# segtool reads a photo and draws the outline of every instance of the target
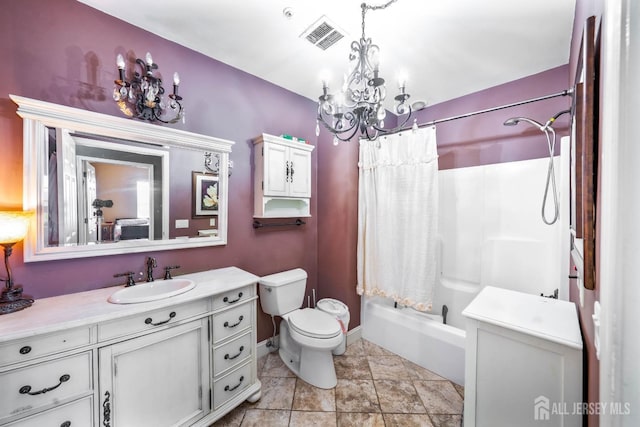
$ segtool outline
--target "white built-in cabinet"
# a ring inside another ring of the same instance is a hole
[[[310,206],[312,175],[311,162],[311,156],[314,146],[267,134],[263,134],[254,139],[254,217],[258,218],[279,217],[303,217],[310,216]]]
[[[247,399],[254,401],[260,397],[260,384],[256,371],[256,277],[235,267],[181,276],[197,283],[194,289],[181,295],[153,302],[127,305],[109,304],[106,298],[118,288],[110,288],[39,300],[31,308],[4,316],[0,323],[0,425],[17,427],[46,426],[65,427],[86,426],[120,427],[208,426]]]

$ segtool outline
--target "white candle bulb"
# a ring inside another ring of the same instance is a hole
[[[151,66],[153,63],[153,59],[150,53],[148,51],[146,54],[146,61],[147,65]]]
[[[174,72],[173,79],[174,85],[177,86],[178,86],[180,82],[180,78],[178,72]]]
[[[118,69],[123,69],[125,68],[125,64],[123,56],[120,54],[118,54],[117,57],[116,62]]]

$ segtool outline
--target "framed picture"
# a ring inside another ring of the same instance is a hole
[[[192,200],[193,212],[193,217],[202,217],[218,215],[219,199],[219,179],[217,175],[208,174],[204,174],[201,172],[193,172]]]
[[[573,236],[572,251],[572,256],[586,289],[595,289],[595,209],[597,174],[598,126],[598,112],[597,63],[596,59],[598,43],[595,37],[595,17],[591,16],[586,20],[583,32],[582,42],[575,77],[573,115],[571,180],[571,227]]]

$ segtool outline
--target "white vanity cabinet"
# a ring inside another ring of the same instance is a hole
[[[137,304],[109,304],[107,299],[118,287],[38,300],[31,308],[1,317],[0,325],[0,426],[24,427],[39,426],[88,426],[117,427],[208,426],[247,399],[254,401],[260,397],[260,385],[256,371],[256,284],[258,277],[233,267],[181,276],[195,281],[196,287],[183,294],[160,300]]]
[[[295,142],[284,138],[266,134],[263,134],[254,139],[254,217],[297,217],[310,215],[311,181],[312,176],[311,163],[311,153],[315,147],[299,142]]]

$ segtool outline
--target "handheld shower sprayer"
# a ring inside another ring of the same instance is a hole
[[[514,117],[508,119],[502,124],[506,126],[514,126],[523,121],[537,128],[545,134],[547,141],[549,155],[549,159],[546,183],[541,210],[541,215],[544,223],[548,225],[552,225],[558,220],[559,214],[559,208],[553,160],[553,156],[555,151],[556,135],[552,125],[558,118],[564,114],[570,113],[571,110],[564,110],[559,112],[548,120],[544,125],[532,119],[524,117]],[[554,213],[552,218],[548,220],[545,213],[549,190],[550,186],[552,190],[554,209]]]

